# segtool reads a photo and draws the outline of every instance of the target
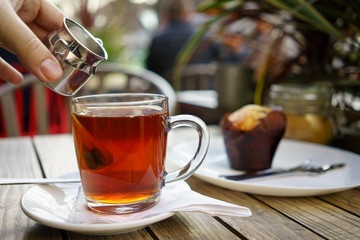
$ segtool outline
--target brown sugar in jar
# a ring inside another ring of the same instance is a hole
[[[287,121],[287,125],[284,137],[287,138],[323,144],[328,144],[333,138],[333,125],[330,116],[330,106],[331,92],[329,87],[323,86],[304,85],[296,84],[273,84],[270,89],[267,101],[267,105],[270,107],[281,107],[286,115]]]

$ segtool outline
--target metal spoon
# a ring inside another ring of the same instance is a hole
[[[42,184],[61,183],[76,183],[81,182],[80,178],[42,178],[44,179],[38,178],[0,178],[0,185],[6,185],[25,184]]]
[[[289,169],[270,169],[259,171],[249,172],[239,175],[221,175],[218,177],[223,178],[229,180],[243,180],[260,177],[270,176],[280,174],[296,172],[306,173],[312,175],[316,175],[328,172],[328,171],[336,169],[342,168],[346,165],[343,163],[329,164],[325,164],[321,166],[312,166],[309,161],[306,162],[296,167]]]

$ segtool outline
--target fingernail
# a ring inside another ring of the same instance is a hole
[[[62,75],[62,70],[58,64],[53,60],[49,58],[47,59],[45,59],[40,65],[40,69],[41,71],[48,81],[52,82],[60,79]]]

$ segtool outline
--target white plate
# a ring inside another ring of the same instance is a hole
[[[281,141],[273,160],[272,168],[291,168],[309,159],[318,165],[326,163],[345,163],[347,167],[316,176],[309,176],[296,174],[277,175],[241,181],[226,180],[219,177],[221,175],[231,175],[244,173],[230,168],[228,161],[222,136],[218,135],[212,135],[208,153],[203,163],[195,173],[195,176],[205,181],[224,188],[250,193],[257,194],[275,196],[311,196],[327,194],[345,190],[360,186],[360,155],[350,152],[322,145],[292,140],[284,139]],[[189,141],[183,144],[175,145],[168,153],[169,159],[190,159],[194,152],[195,142]]]
[[[94,224],[88,223],[85,224],[72,222],[68,220],[74,205],[79,193],[79,188],[80,184],[58,184],[54,185],[36,185],[28,190],[23,196],[21,200],[21,208],[26,215],[35,221],[47,226],[84,234],[99,235],[119,234],[138,230],[157,222],[173,216],[176,212],[166,212],[143,218],[143,217],[133,216],[136,214],[131,214],[123,215],[124,220],[123,222]],[[172,191],[176,191],[178,189],[191,188],[184,182],[180,182],[170,186]]]

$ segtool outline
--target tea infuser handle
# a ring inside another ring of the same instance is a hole
[[[103,41],[99,38],[95,38],[96,41],[102,46],[103,46]]]
[[[172,172],[165,172],[165,184],[181,180],[184,180],[191,176],[200,166],[204,159],[207,153],[209,145],[210,140],[210,136],[209,131],[205,123],[201,119],[197,117],[192,115],[188,115],[184,114],[185,115],[181,115],[173,116],[169,117],[169,130],[171,130],[180,127],[190,127],[194,128],[197,132],[199,137],[198,140],[198,144],[196,152],[189,162],[182,168]]]
[[[60,64],[64,64],[63,63],[69,52],[70,51],[68,43],[64,40],[63,39],[59,39],[55,41],[53,48],[53,53],[54,55],[58,55],[61,56],[60,60],[58,60]],[[65,47],[65,52],[63,55],[63,53],[56,50],[59,43],[62,43]]]

